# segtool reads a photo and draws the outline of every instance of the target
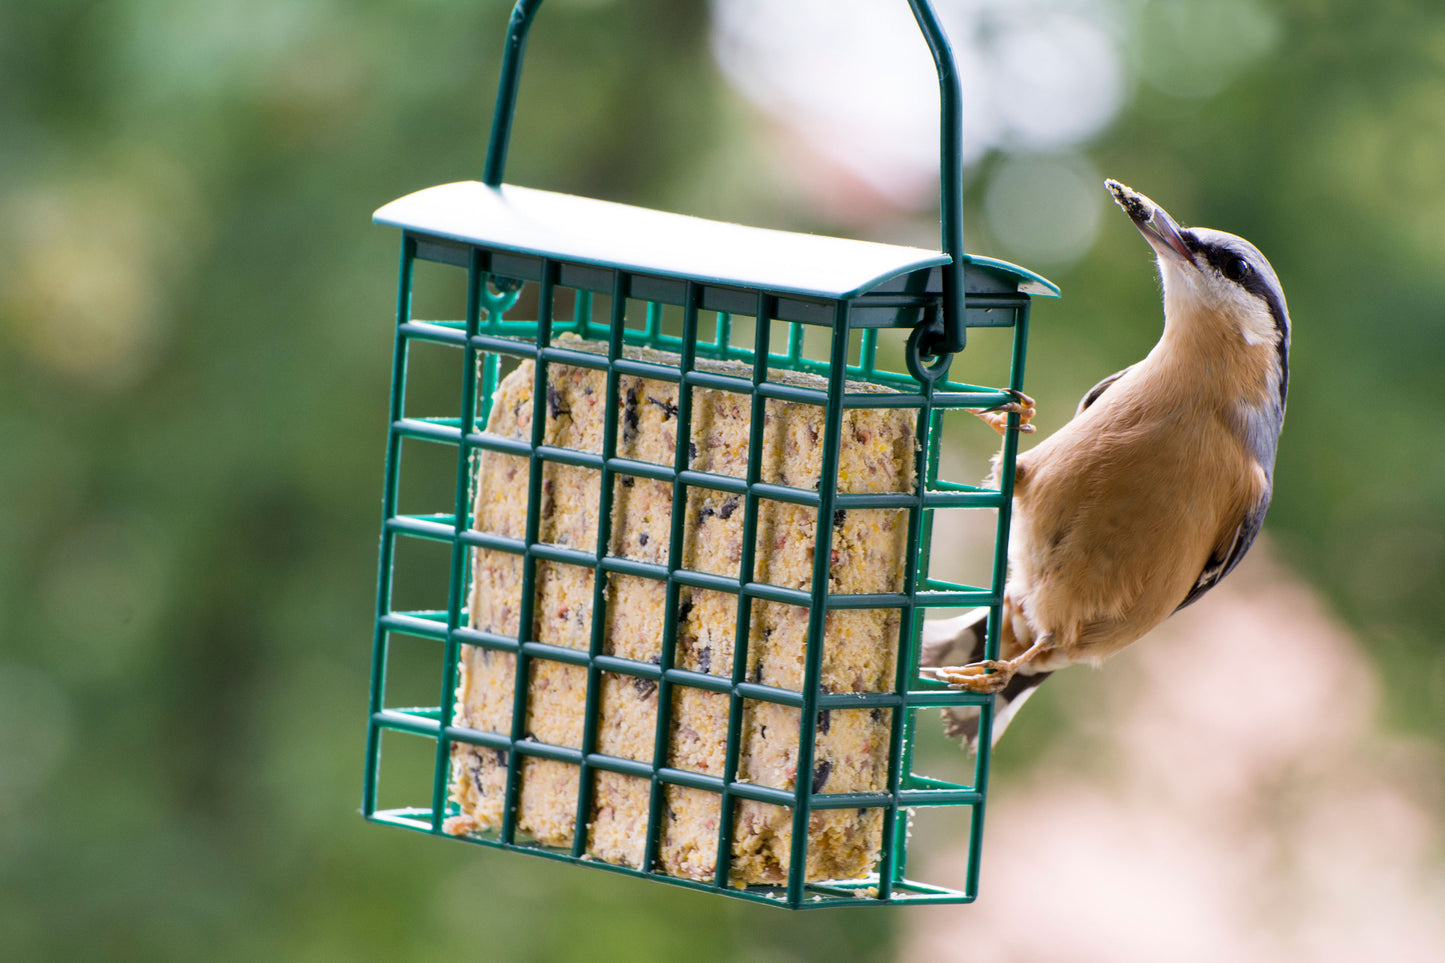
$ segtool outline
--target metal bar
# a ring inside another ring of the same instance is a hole
[[[470,448],[479,449],[524,457],[530,456],[533,450],[527,442],[518,439],[505,437],[484,432],[474,432],[463,437],[462,441]]]
[[[384,523],[388,532],[437,541],[454,541],[455,516],[446,514],[435,514],[424,516],[393,516]]]
[[[401,436],[389,430],[384,474],[383,509],[383,527],[379,556],[369,704],[369,711],[373,716],[383,705],[388,648],[385,618],[391,607],[392,572],[394,556],[394,536],[386,531],[387,521],[396,513],[401,457]],[[415,241],[405,234],[401,246],[396,312],[398,331],[394,345],[393,368],[388,422],[394,424],[401,418],[403,411],[408,349],[407,336],[400,330],[409,320]],[[368,730],[363,791],[363,813],[369,816],[375,811],[380,759],[380,736],[374,724]]]
[[[534,451],[543,443],[546,420],[547,361],[539,356],[534,367],[531,444],[533,449],[529,462],[527,511],[524,538],[529,549],[536,545],[539,537],[543,475],[545,463]],[[524,642],[531,639],[534,621],[536,580],[536,556],[530,551],[523,555],[517,640]],[[501,839],[506,845],[514,842],[516,829],[521,758],[518,752],[510,752],[508,756]],[[519,650],[516,657],[511,729],[512,743],[520,742],[525,734],[525,719],[528,700],[529,665],[527,653]],[[556,263],[549,260],[544,262],[539,294],[538,347],[545,347],[550,343],[555,281],[557,270]]]
[[[802,590],[790,589],[766,583],[751,582],[741,587],[741,591],[753,597],[795,606],[808,606],[812,604],[812,596],[810,592]]]
[[[590,656],[587,651],[536,641],[520,642],[517,651],[531,658],[541,658],[546,660],[584,667],[588,665]]]
[[[512,14],[502,61],[501,75],[482,183],[495,187],[502,183],[527,35],[533,18],[542,0],[518,0]]]
[[[561,362],[575,366],[604,371],[612,367],[613,363],[605,355],[590,351],[574,348],[550,346],[538,349],[538,356],[543,357],[552,362]],[[579,297],[586,292],[579,292]]]
[[[923,775],[915,774],[910,776],[904,788],[910,790],[954,790],[976,792],[973,786],[954,783],[949,781]]]
[[[455,635],[461,643],[514,654],[518,651],[522,643],[515,638],[467,627],[457,629]]]
[[[408,732],[424,736],[436,737],[440,731],[440,723],[436,720],[418,716],[392,709],[380,709],[371,714],[373,727]]]
[[[972,390],[937,395],[933,403],[935,407],[976,408],[990,408],[1012,401],[1013,397],[995,389],[973,387]],[[915,407],[921,402],[917,394],[892,394],[857,392],[851,392],[845,395],[844,408],[872,408]],[[873,377],[878,378],[885,373],[874,371]]]
[[[894,886],[903,878],[906,867],[908,816],[898,805],[898,793],[911,768],[911,720],[916,713],[900,707],[891,713],[888,784],[893,799],[885,812],[883,832],[885,843],[879,869],[878,899],[890,900]],[[908,549],[903,592],[916,603],[921,582],[926,582],[929,561],[927,537],[931,515],[928,497],[928,450],[933,438],[929,430],[935,426],[933,405],[934,387],[932,381],[922,384],[923,404],[918,409],[915,424],[915,437],[923,439],[915,454],[913,496],[917,501],[909,512]],[[898,655],[894,685],[894,692],[908,694],[916,671],[919,608],[912,606],[900,616]]]
[[[860,366],[860,374],[866,379],[871,381],[875,374],[876,347],[877,333],[876,329],[866,329],[861,333],[860,354],[862,362]]]
[[[588,339],[591,335],[590,329],[591,325],[593,292],[583,289],[576,289],[574,293],[573,325],[580,338]]]
[[[975,815],[984,795],[976,790],[968,789],[924,789],[916,790],[906,789],[900,791],[899,797],[900,805],[911,807],[932,806],[958,806],[967,805],[975,807]],[[970,852],[970,863],[977,862]]]
[[[993,579],[993,588],[1001,601],[991,614],[986,632],[985,658],[998,658],[998,637],[1007,572],[1007,557],[1018,443],[1018,414],[1009,414],[1008,429],[1005,433],[1000,465],[1000,491],[1005,503],[998,511]],[[994,704],[992,700],[981,711],[975,782],[980,793],[986,795],[991,756],[993,713]],[[1010,388],[1019,392],[1023,385],[1029,318],[1029,304],[1025,303],[1018,307],[1011,361]],[[965,887],[967,894],[977,893],[985,807],[982,795],[973,813],[970,843],[970,857]]]
[[[520,341],[511,337],[485,333],[479,333],[470,338],[477,348],[517,357],[521,359],[531,359],[537,356],[538,348],[535,343]],[[536,337],[536,322],[510,322],[519,325],[519,334],[531,337]]]
[[[454,532],[450,568],[446,641],[439,701],[441,728],[450,726],[454,709],[460,647],[454,633],[462,624],[462,614],[468,581],[467,562],[469,550],[460,540],[461,533],[470,527],[470,451],[465,445],[458,445],[454,515]],[[464,435],[471,432],[477,409],[477,350],[468,343],[463,350],[463,379],[459,430]],[[433,785],[433,831],[440,834],[447,800],[450,769],[450,743],[443,738],[438,740]],[[468,270],[467,329],[468,338],[477,332],[481,307],[481,287],[485,282],[480,252],[473,248],[471,263]]]
[[[936,686],[938,688],[909,689],[906,697],[907,705],[912,708],[956,706],[989,706],[992,700],[986,696],[949,688],[943,683],[934,682],[930,680],[923,680],[924,684]],[[906,774],[906,778],[913,778],[912,774]]]
[[[441,619],[424,618],[417,613],[388,613],[379,620],[380,627],[418,637],[445,641],[447,632],[445,613],[440,611]]]
[[[477,414],[477,419],[483,427],[489,421],[491,413],[496,390],[501,376],[500,367],[501,356],[487,351],[483,354],[482,371],[482,383],[479,396],[480,403]],[[469,433],[466,437],[471,437],[476,433]]]
[[[940,88],[940,192],[941,250],[950,257],[950,262],[942,267],[943,336],[933,353],[959,352],[965,347],[964,315],[965,311],[962,152],[962,97],[960,80],[950,43],[928,0],[908,0],[935,62]]]
[[[593,799],[592,772],[588,760],[596,748],[600,711],[601,670],[597,662],[602,655],[606,622],[607,578],[602,566],[611,544],[613,487],[613,473],[606,461],[615,455],[617,437],[619,378],[614,362],[621,356],[628,278],[621,270],[615,272],[608,332],[608,364],[605,386],[604,420],[599,481],[599,501],[593,570],[593,588],[582,740],[583,761],[580,767],[573,855],[580,857],[585,851],[588,825]]]
[[[495,733],[458,726],[452,726],[444,730],[442,734],[451,742],[462,742],[487,748],[498,749],[505,751],[509,751],[515,746],[509,737]]]
[[[406,338],[460,346],[465,343],[466,337],[464,330],[464,322],[424,322],[417,321],[401,324],[400,331]]]
[[[806,858],[811,805],[810,789],[814,778],[814,762],[817,721],[817,702],[820,688],[828,609],[824,603],[829,593],[831,574],[831,552],[836,494],[842,437],[842,393],[845,385],[850,333],[848,302],[839,302],[835,307],[831,349],[830,396],[824,423],[812,581],[813,602],[809,609],[795,785],[796,799],[794,811],[787,886],[789,901],[801,901],[807,874]]]
[[[894,798],[889,791],[877,791],[875,792],[815,793],[811,796],[810,806],[814,809],[846,809],[891,807]]]
[[[677,474],[673,481],[671,522],[668,552],[667,579],[659,663],[665,674],[658,680],[656,725],[653,760],[654,767],[660,767],[666,758],[671,710],[671,682],[665,673],[675,667],[675,654],[678,631],[677,616],[679,602],[680,584],[674,576],[683,564],[687,488],[681,477],[689,465],[691,437],[692,394],[685,384],[680,384],[677,401],[674,467]],[[642,867],[650,871],[655,865],[660,844],[661,816],[664,808],[664,788],[655,771],[651,785],[646,841]],[[684,377],[694,366],[699,290],[696,282],[688,281],[685,297],[680,368]]]
[[[472,547],[484,548],[495,551],[501,551],[516,555],[528,554],[529,550],[523,539],[497,535],[472,529],[464,532],[458,537],[462,543]],[[531,551],[535,552],[538,546],[534,546]],[[547,545],[539,547],[545,549]],[[564,548],[560,551],[569,551]]]
[[[789,324],[788,345],[785,359],[792,367],[797,367],[802,360],[803,340],[803,328],[799,323],[793,322]]]
[[[957,608],[999,604],[1000,597],[992,592],[980,590],[944,592],[937,591],[919,592],[916,599],[918,605],[927,608]]]
[[[460,428],[448,423],[456,419],[425,419],[404,417],[393,421],[391,428],[394,433],[403,436],[449,444],[459,444],[462,439]]]

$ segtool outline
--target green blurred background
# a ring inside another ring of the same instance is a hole
[[[376,206],[428,185],[479,177],[508,4],[491,0],[259,0],[249,5],[177,0],[0,0],[0,847],[0,953],[7,959],[425,960],[889,960],[914,911],[791,914],[366,825],[359,810],[398,236],[368,222]],[[1096,172],[1146,191],[1182,221],[1246,235],[1268,254],[1287,290],[1295,332],[1289,413],[1267,532],[1280,559],[1316,585],[1355,632],[1383,682],[1379,727],[1438,742],[1445,727],[1445,650],[1433,629],[1445,615],[1445,323],[1445,19],[1436,0],[1081,1],[953,4],[959,57],[977,59],[1003,31],[1069,13],[1114,51],[1115,100],[1095,126],[1052,144],[996,131],[968,168],[968,248],[1035,267],[1063,287],[1064,300],[1036,306],[1028,381],[1044,432],[1062,423],[1088,385],[1145,353],[1158,333],[1157,283],[1133,227],[1109,210]],[[508,177],[517,183],[771,226],[936,245],[929,188],[891,193],[857,174],[718,68],[719,22],[759,4],[673,0],[548,0],[530,47]],[[1068,715],[1044,690],[1036,723],[1000,749],[1000,784],[1022,777]],[[1039,172],[1085,177],[1097,199],[1052,201]],[[1080,209],[1073,243],[1055,243],[1053,217]],[[874,55],[866,43],[832,61],[840,76]],[[805,17],[799,43],[837,37]]]

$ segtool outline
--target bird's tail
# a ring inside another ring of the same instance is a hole
[[[985,659],[985,643],[988,608],[979,608],[953,618],[925,621],[921,633],[920,667],[962,666]],[[1051,673],[1026,674],[1020,670],[996,697],[992,726],[992,745],[996,743],[1021,706]],[[980,710],[976,707],[952,707],[943,709],[945,732],[949,738],[959,738],[963,747],[970,752],[977,751],[980,723]]]

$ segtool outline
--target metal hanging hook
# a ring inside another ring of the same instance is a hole
[[[943,355],[960,351],[965,347],[964,254],[962,182],[962,95],[960,79],[952,47],[929,0],[907,0],[932,55],[939,79],[940,101],[940,193],[941,251],[951,259],[942,268],[943,317],[941,325],[919,335],[924,354]],[[543,0],[517,0],[510,20],[482,183],[498,188],[502,184],[519,86],[522,61],[531,24]]]

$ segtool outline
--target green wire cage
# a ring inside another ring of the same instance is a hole
[[[430,188],[383,206],[374,219],[403,230],[363,808],[369,821],[786,907],[968,902],[975,897],[990,752],[992,697],[955,691],[918,675],[918,640],[925,611],[990,606],[987,655],[996,656],[1017,432],[1004,433],[1000,489],[952,483],[938,478],[943,413],[1004,405],[1022,386],[1030,297],[1058,290],[1026,269],[962,253],[959,86],[949,45],[927,0],[909,0],[941,78],[941,252],[762,230],[502,184],[525,40],[541,0],[519,0],[512,14],[484,179]],[[936,508],[992,508],[998,517],[988,585],[964,585],[928,576],[933,513]],[[920,710],[977,705],[981,737],[971,779],[957,784],[913,772],[913,733]],[[966,881],[956,889],[907,876],[910,813],[917,807],[950,807],[970,830]],[[1012,329],[1011,368],[1004,388],[951,381],[948,369],[970,326]],[[404,453],[420,445],[454,454],[454,492],[428,512],[400,512]],[[393,604],[413,543],[449,554],[446,606],[421,610]],[[850,583],[838,573],[871,518],[898,521],[887,575]],[[428,371],[408,366],[420,345],[442,346],[461,385],[460,411],[417,411]],[[883,489],[844,480],[861,462],[849,446],[892,424],[901,466]],[[387,683],[402,645],[424,647],[435,705],[394,704]],[[427,777],[396,788],[381,772],[383,736],[428,740]],[[413,318],[413,292],[440,273],[466,288],[465,318]],[[866,624],[879,646],[869,680],[838,679],[845,626]],[[668,509],[652,538],[632,531],[623,502],[645,487]],[[787,422],[815,439],[808,472],[777,472]],[[725,407],[739,438],[731,469],[701,451]],[[650,712],[626,751],[616,736],[618,696]],[[583,480],[570,534],[558,533],[564,476]],[[853,778],[841,740],[859,737],[868,778]],[[500,573],[511,594],[502,619],[483,604]],[[774,643],[772,612],[794,614],[794,644]],[[782,776],[763,777],[766,739],[783,745]],[[705,730],[716,736],[701,754],[684,752],[679,732]],[[807,537],[786,539],[769,534],[788,511]],[[468,818],[469,781],[493,816]],[[460,696],[469,681],[491,708],[473,712]],[[536,799],[565,802],[544,830]],[[785,553],[803,561],[791,581],[775,574]],[[715,545],[731,545],[724,567],[702,558]],[[680,812],[702,813],[681,845]],[[570,603],[558,604],[559,572],[569,573]],[[649,429],[659,449],[647,456],[636,440]],[[902,358],[905,372],[881,369],[879,357]],[[766,859],[745,862],[748,846],[766,848]],[[621,644],[623,624],[643,648]],[[593,420],[574,412],[585,396]],[[855,855],[829,861],[840,845]]]

